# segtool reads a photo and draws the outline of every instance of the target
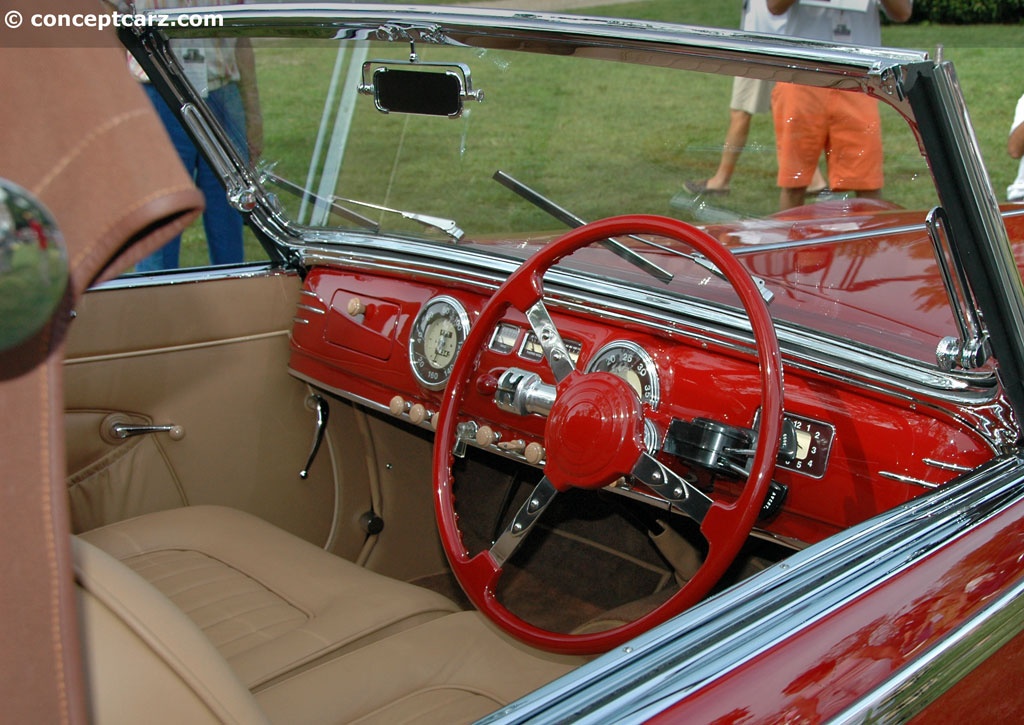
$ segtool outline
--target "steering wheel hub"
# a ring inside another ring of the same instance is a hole
[[[573,374],[559,386],[558,396],[547,421],[545,439],[548,443],[545,473],[555,488],[564,491],[571,487],[594,489],[603,487],[628,474],[643,451],[643,422],[641,401],[626,381],[609,373]]]

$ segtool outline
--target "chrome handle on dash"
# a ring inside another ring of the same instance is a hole
[[[313,444],[304,467],[299,473],[299,477],[304,480],[308,477],[310,469],[322,443],[327,427],[329,416],[329,407],[327,402],[321,395],[313,394],[307,398],[307,406],[315,411],[317,415],[316,419]]]

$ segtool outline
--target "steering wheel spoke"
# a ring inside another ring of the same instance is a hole
[[[701,525],[714,504],[713,500],[648,453],[642,453],[632,472],[633,477],[656,493],[697,523]]]
[[[520,508],[508,526],[491,547],[490,552],[492,559],[499,568],[511,557],[523,542],[550,503],[558,492],[548,479],[543,477]]]
[[[575,370],[574,365],[562,338],[556,327],[554,322],[542,300],[539,300],[525,311],[527,319],[542,348],[544,354],[557,382],[561,382]]]

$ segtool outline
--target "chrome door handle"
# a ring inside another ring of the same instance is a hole
[[[121,440],[131,437],[149,434],[165,432],[169,434],[172,439],[179,440],[184,436],[184,432],[180,425],[132,425],[120,423],[115,423],[111,428],[111,433],[113,437]]]
[[[185,434],[183,426],[174,424],[162,425],[136,424],[128,421],[126,415],[120,414],[112,414],[104,420],[101,429],[101,435],[109,442],[122,441],[132,437],[160,433],[167,433],[172,440],[178,441],[184,438]]]

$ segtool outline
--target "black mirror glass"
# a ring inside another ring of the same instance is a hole
[[[374,71],[373,78],[374,97],[377,108],[386,113],[402,113],[437,116],[456,117],[462,113],[462,82],[456,74],[445,72],[413,71],[389,68],[379,68]]]

